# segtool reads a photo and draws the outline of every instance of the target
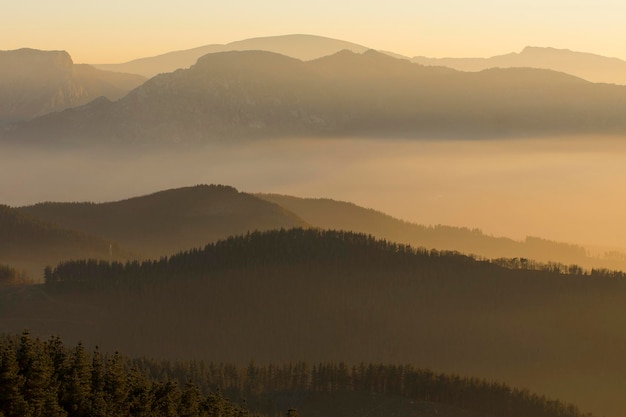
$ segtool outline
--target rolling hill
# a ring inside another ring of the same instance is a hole
[[[342,50],[348,50],[359,53],[366,51],[366,47],[345,41],[318,36],[301,34],[254,38],[232,42],[224,45],[216,44],[203,46],[187,50],[175,51],[153,57],[143,58],[120,64],[98,64],[93,66],[103,70],[140,74],[146,77],[152,77],[156,75],[190,67],[202,56],[211,53],[234,51],[259,50],[273,52],[292,57],[301,60],[310,60],[333,54]]]
[[[0,122],[5,123],[20,120],[26,120],[49,113],[85,104],[101,96],[116,100],[124,96],[127,92],[143,83],[146,79],[140,75],[108,72],[100,70],[88,65],[75,65],[67,51],[44,51],[25,48],[11,51],[0,51]]]
[[[452,250],[488,258],[514,258],[522,262],[529,260],[574,265],[587,269],[596,268],[626,270],[626,264],[620,257],[604,258],[589,256],[585,247],[528,236],[524,241],[486,235],[479,230],[440,225],[428,226],[405,222],[374,210],[363,208],[351,203],[324,199],[311,199],[273,194],[246,194],[228,186],[204,185],[168,190],[115,202],[101,203],[69,203],[49,202],[13,209],[43,224],[52,224],[119,243],[139,256],[158,257],[195,247],[236,234],[257,230],[266,230],[295,227],[311,227],[334,230],[343,230],[369,234],[379,238],[429,249]],[[87,257],[81,252],[71,258]]]
[[[167,190],[144,196],[136,197],[120,201],[96,204],[92,203],[42,203],[17,209],[22,213],[69,228],[110,239],[146,256],[157,257],[200,246],[212,241],[248,231],[275,229],[306,226],[307,224],[292,213],[274,204],[245,193],[241,193],[232,187],[204,185]]]
[[[369,234],[378,238],[411,245],[415,247],[435,248],[441,250],[453,250],[468,254],[472,254],[491,259],[500,258],[525,258],[543,262],[556,262],[568,265],[575,264],[584,268],[602,268],[626,270],[626,263],[617,257],[605,258],[589,256],[586,249],[582,246],[552,241],[536,237],[527,237],[523,242],[504,237],[497,237],[486,235],[479,230],[442,225],[426,226],[403,221],[372,209],[367,209],[348,202],[337,201],[329,199],[300,198],[291,196],[274,194],[256,194],[258,197],[277,204],[294,213],[310,225],[324,229],[344,230]]]
[[[575,77],[547,70],[531,69],[493,69],[475,73],[466,73],[444,68],[422,66],[372,51],[361,54],[345,51],[330,56],[307,62],[268,52],[246,51],[207,54],[189,69],[156,76],[116,102],[102,100],[5,128],[2,137],[5,142],[37,145],[134,143],[201,144],[223,140],[286,137],[357,137],[362,136],[435,137],[498,137],[536,135],[620,134],[626,131],[626,87],[591,83]]]
[[[618,416],[625,406],[621,391],[626,373],[623,363],[623,306],[626,301],[626,281],[623,274],[567,274],[542,266],[508,268],[453,253],[412,249],[351,233],[296,229],[252,234],[236,237],[157,261],[117,264],[81,261],[64,263],[48,273],[45,286],[35,286],[22,293],[1,293],[0,322],[6,332],[19,332],[26,326],[36,335],[57,334],[70,343],[80,340],[108,351],[120,350],[135,355],[175,359],[201,359],[239,363],[281,361],[410,363],[437,370],[497,379],[571,402],[600,415]],[[594,390],[589,389],[589,381],[594,381]]]

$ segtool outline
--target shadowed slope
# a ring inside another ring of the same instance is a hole
[[[231,235],[248,231],[285,228],[307,225],[292,213],[274,204],[226,186],[208,186],[204,185],[163,191],[148,195],[115,202],[97,204],[91,203],[45,203],[19,208],[20,211],[61,225],[112,239],[143,254],[155,257],[166,255],[185,249],[204,245],[208,242]]]

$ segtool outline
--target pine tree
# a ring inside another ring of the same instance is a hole
[[[107,417],[107,406],[105,398],[104,385],[104,367],[101,354],[97,346],[92,356],[91,375],[91,389],[90,408],[92,417]]]
[[[128,414],[128,405],[127,401],[128,393],[128,382],[126,378],[126,374],[120,353],[116,352],[107,362],[106,370],[104,376],[104,386],[105,398],[108,408],[108,414],[118,417],[124,416]]]
[[[72,353],[64,390],[61,400],[61,404],[69,413],[70,417],[87,417],[91,415],[91,369],[82,344],[83,343],[79,343]]]
[[[202,410],[209,416],[214,417],[226,417],[229,410],[228,407],[228,403],[222,395],[220,390],[218,389],[216,393],[209,393],[203,402],[202,406]]]
[[[24,377],[20,375],[16,355],[16,349],[12,341],[8,341],[3,347],[1,354],[0,369],[0,413],[3,413],[5,417],[30,417],[31,415],[29,407],[21,392],[24,382]]]
[[[65,415],[58,403],[58,397],[56,387],[52,378],[54,373],[52,363],[48,355],[44,353],[40,342],[35,343],[30,338],[28,331],[24,331],[20,339],[20,343],[17,354],[17,359],[20,370],[20,374],[24,379],[24,383],[22,387],[22,394],[29,406],[32,417],[56,417]]]
[[[50,391],[56,393],[57,404],[61,405],[61,399],[65,396],[66,384],[69,372],[68,353],[60,338],[57,336],[52,338],[45,343],[44,348],[52,368],[52,374],[50,378]]]
[[[151,417],[152,415],[151,411],[153,402],[152,391],[151,392],[152,385],[144,375],[142,374],[135,368],[130,371],[128,379],[129,390],[127,402],[128,406],[129,414],[134,417]]]
[[[199,417],[201,408],[201,401],[202,397],[199,388],[195,384],[188,380],[183,389],[181,396],[180,402],[180,406],[177,414],[181,417]]]
[[[168,380],[167,382],[156,385],[154,391],[154,399],[153,407],[154,415],[165,417],[178,417],[178,411],[180,404],[181,397],[180,396],[180,391],[176,382],[172,380]]]

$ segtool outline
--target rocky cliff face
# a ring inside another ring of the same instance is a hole
[[[141,84],[145,80],[139,76],[127,76],[120,73],[118,77],[123,85],[119,85],[106,79],[106,72],[97,70],[88,71],[82,66],[75,66],[71,57],[66,51],[43,51],[31,49],[20,49],[12,51],[0,51],[0,122],[26,120],[49,113],[84,104],[100,96],[105,96],[111,99],[118,99],[131,89]]]

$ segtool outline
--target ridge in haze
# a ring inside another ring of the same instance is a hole
[[[0,51],[0,122],[24,120],[88,103],[98,97],[104,96],[111,100],[117,100],[144,82],[145,78],[139,75],[104,71],[85,64],[74,64],[70,55],[64,51],[44,51],[25,48],[17,50]]]
[[[80,107],[49,115],[5,129],[3,140],[15,142],[88,144],[93,143],[175,143],[205,144],[212,141],[242,138],[287,137],[351,137],[381,135],[392,137],[501,137],[541,135],[623,134],[626,130],[626,87],[591,83],[573,76],[549,70],[527,68],[491,69],[476,73],[456,71],[448,68],[423,66],[370,50],[360,54],[344,50],[333,55],[306,62],[275,53],[262,51],[233,51],[204,55],[193,67],[154,77],[116,102]]]
[[[362,52],[368,49],[364,46],[345,41],[319,36],[303,34],[292,34],[288,35],[253,38],[237,41],[226,44],[212,44],[186,50],[174,51],[156,56],[136,59],[125,63],[117,64],[96,64],[95,67],[105,70],[134,73],[149,77],[162,73],[170,72],[193,65],[201,56],[211,53],[231,51],[260,50],[278,53],[306,61],[332,54],[345,49],[357,52]]]
[[[570,74],[592,82],[626,84],[626,61],[617,58],[607,57],[590,53],[573,51],[568,49],[560,49],[549,47],[539,47],[527,46],[520,52],[494,56],[489,58],[456,58],[452,57],[440,58],[430,58],[422,56],[411,57],[411,61],[425,65],[444,66],[463,71],[480,71],[490,68],[500,68],[523,67],[545,69],[549,69]]]

